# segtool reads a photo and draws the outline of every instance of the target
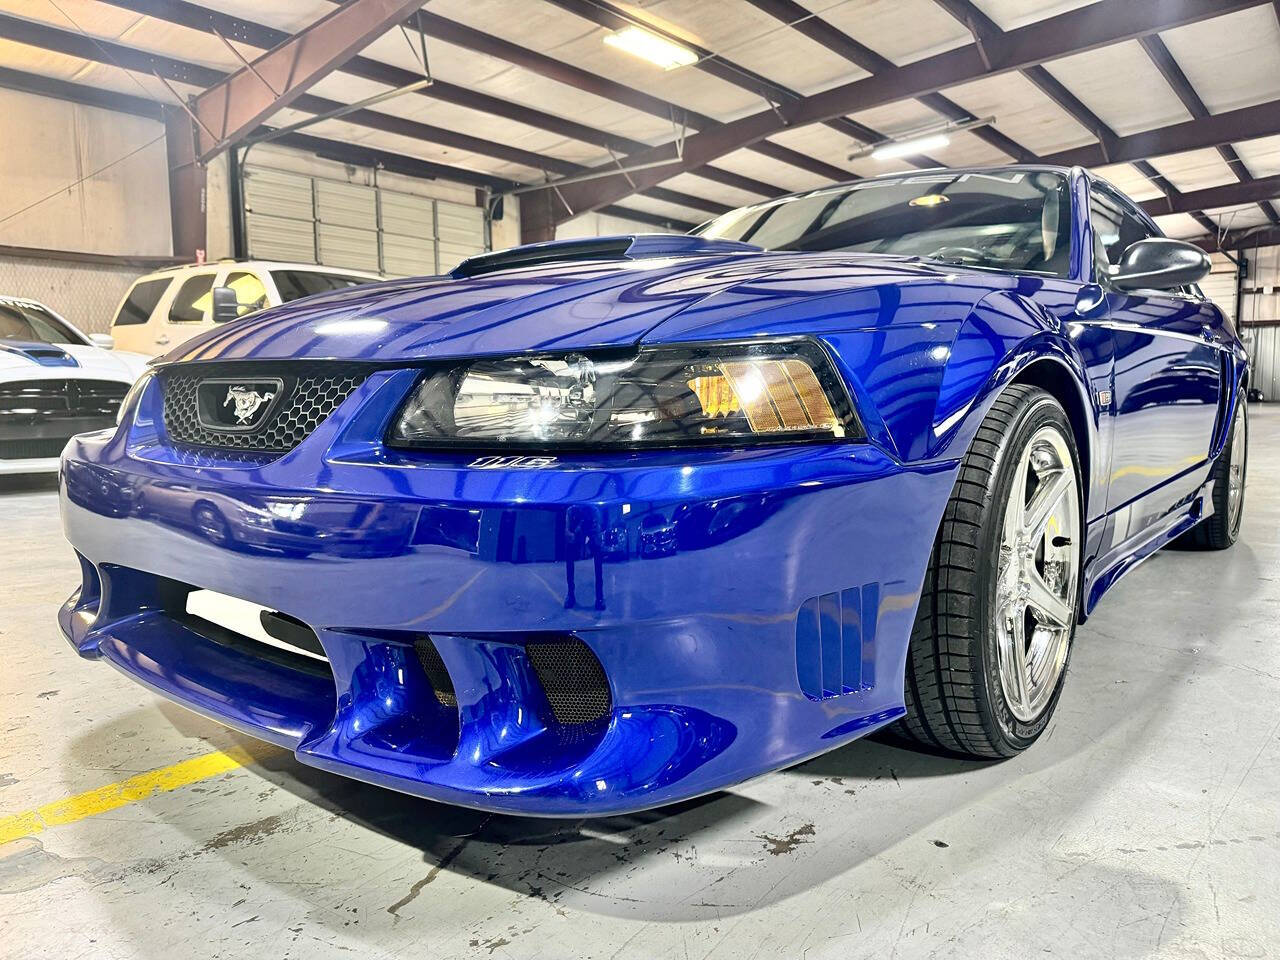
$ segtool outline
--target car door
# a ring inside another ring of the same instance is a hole
[[[158,324],[157,309],[172,282],[172,277],[142,278],[134,283],[121,303],[111,327],[116,349],[154,356],[156,350],[154,325]]]
[[[1120,291],[1107,283],[1108,268],[1118,264],[1124,251],[1135,241],[1163,234],[1130,200],[1096,182],[1091,189],[1090,203],[1099,278],[1107,294],[1107,321],[1114,335],[1113,442],[1107,506],[1115,515],[1113,542],[1119,543],[1139,535],[1188,499],[1206,479],[1212,437],[1219,418],[1224,348],[1220,340],[1221,314],[1194,289]]]
[[[212,313],[212,291],[217,273],[216,267],[201,271],[194,271],[181,276],[176,290],[169,304],[167,315],[162,323],[156,325],[156,353],[165,353],[201,332],[213,328]]]

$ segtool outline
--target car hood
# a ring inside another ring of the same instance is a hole
[[[137,354],[105,350],[94,346],[75,344],[52,344],[5,340],[0,340],[0,379],[15,380],[55,378],[107,379],[131,383],[145,370],[147,358]]]
[[[715,336],[802,333],[817,309],[814,300],[840,295],[854,299],[840,306],[854,317],[852,325],[880,326],[900,321],[907,305],[943,307],[957,320],[986,292],[1015,283],[1015,277],[989,273],[962,273],[941,264],[885,255],[769,253],[743,245],[712,244],[706,253],[695,246],[666,256],[658,244],[638,258],[557,261],[463,275],[388,282],[302,300],[233,322],[187,342],[163,358],[162,362],[297,358],[361,360],[382,362],[629,346],[641,342],[671,342]],[[940,301],[939,286],[950,291]]]

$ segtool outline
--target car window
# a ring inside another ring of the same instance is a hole
[[[327,273],[316,271],[288,270],[277,270],[270,272],[283,303],[315,294],[329,292],[371,282],[369,279],[347,275]]]
[[[244,271],[238,271],[227,275],[224,285],[235,291],[238,305],[238,315],[243,316],[268,306],[268,298],[266,289],[260,277],[255,274]]]
[[[1113,266],[1119,263],[1125,250],[1136,241],[1160,235],[1148,223],[1126,204],[1108,191],[1093,187],[1090,194],[1091,220],[1093,227],[1095,251],[1100,263]]]
[[[192,276],[182,284],[174,298],[169,311],[169,321],[177,323],[190,323],[208,320],[212,301],[211,293],[214,279],[213,273]]]
[[[1126,200],[1106,189],[1095,186],[1090,190],[1090,217],[1093,230],[1095,259],[1100,268],[1117,266],[1130,245],[1140,240],[1163,235],[1155,228]],[[1186,285],[1166,291],[1189,296],[1201,296],[1195,285]]]
[[[113,326],[144,324],[149,321],[153,312],[171,281],[171,277],[136,283],[130,291],[113,322]]]
[[[1070,198],[1065,176],[1055,171],[1010,170],[948,172],[874,178],[735,210],[710,222],[697,232],[704,237],[737,240],[772,250],[821,251],[860,251],[920,257],[986,268],[1067,276],[1070,268]]]
[[[0,340],[57,344],[83,345],[84,341],[73,333],[69,327],[46,310],[35,305],[0,301]]]

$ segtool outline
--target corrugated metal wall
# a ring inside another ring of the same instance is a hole
[[[1244,283],[1245,292],[1241,300],[1242,335],[1250,354],[1251,366],[1250,386],[1261,391],[1265,399],[1280,402],[1280,247],[1273,246],[1254,249],[1245,249],[1244,253],[1248,267]]]
[[[1244,324],[1280,321],[1280,245],[1246,250],[1244,252],[1248,265],[1248,270],[1244,283],[1245,293],[1242,299],[1241,319]]]
[[[1216,253],[1211,256],[1212,268],[1211,273],[1202,281],[1200,285],[1205,294],[1211,299],[1230,317],[1234,317],[1235,309],[1237,274],[1236,265],[1223,254]]]

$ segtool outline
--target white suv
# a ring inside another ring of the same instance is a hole
[[[189,265],[161,270],[137,279],[120,304],[110,330],[118,349],[154,356],[168,352],[181,343],[214,326],[213,292],[216,287],[229,287],[235,294],[238,316],[315,294],[382,280],[377,274],[304,264],[257,261],[222,261],[214,263]]]

